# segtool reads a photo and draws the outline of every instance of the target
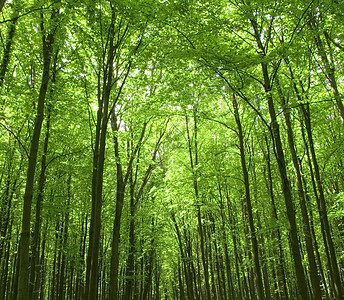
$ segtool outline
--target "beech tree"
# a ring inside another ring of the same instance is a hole
[[[344,7],[340,1],[215,1],[31,1],[0,1],[0,299],[135,299],[191,299],[343,299],[344,244],[343,211],[344,204],[342,79],[343,75],[342,14]]]

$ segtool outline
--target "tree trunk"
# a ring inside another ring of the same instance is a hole
[[[123,298],[125,300],[129,300],[133,299],[133,295],[135,294],[134,286],[135,276],[134,262],[135,248],[135,214],[136,206],[135,208],[134,189],[135,186],[131,174],[130,179],[130,205],[129,228],[129,252],[127,261],[125,286]]]
[[[29,298],[30,299],[38,299],[38,291],[34,290],[36,279],[40,270],[39,260],[40,250],[40,246],[41,238],[40,240],[41,228],[41,212],[43,203],[43,194],[46,177],[46,159],[48,147],[50,128],[50,110],[48,113],[46,127],[46,134],[45,136],[43,153],[41,161],[41,168],[38,186],[38,192],[36,202],[36,209],[34,230],[33,234],[32,247],[31,245],[32,251],[30,267]]]
[[[60,223],[59,218],[56,222],[55,227],[55,241],[54,250],[53,267],[50,286],[49,292],[50,290],[50,299],[52,300],[56,299],[57,292],[58,286],[58,277],[57,275],[59,271],[58,256],[58,250],[60,247]]]
[[[181,270],[180,261],[178,264],[178,282],[179,294],[179,298],[180,300],[184,300],[186,299],[185,297],[184,286],[181,273],[182,273]],[[178,295],[178,292],[176,291],[175,295]]]
[[[11,54],[11,50],[16,29],[16,26],[18,18],[17,19],[18,12],[14,12],[14,18],[11,20],[10,24],[10,28],[3,56],[2,61],[0,68],[0,90],[3,86],[3,84],[5,76],[7,72],[8,66],[10,62]],[[1,1],[0,2],[0,12],[5,1],[3,0]]]
[[[146,131],[147,123],[144,123],[142,129],[140,137],[138,142],[135,148],[132,153],[128,163],[127,171],[124,177],[123,175],[122,166],[120,158],[119,149],[119,143],[117,133],[119,129],[119,125],[117,123],[117,118],[116,113],[112,110],[111,120],[111,124],[114,135],[113,139],[114,141],[114,148],[116,160],[116,205],[112,239],[111,248],[110,276],[109,289],[109,299],[114,300],[119,299],[119,284],[118,280],[119,276],[119,253],[120,233],[121,219],[124,202],[125,190],[128,179],[131,171],[134,158],[140,147]]]
[[[208,260],[207,259],[205,241],[205,235],[203,226],[202,221],[200,206],[200,202],[198,184],[197,178],[198,174],[197,170],[198,164],[198,157],[197,134],[197,127],[196,108],[194,108],[194,152],[194,159],[192,152],[192,144],[191,139],[188,122],[188,118],[186,115],[186,122],[187,138],[190,164],[192,172],[193,180],[193,186],[194,188],[197,212],[198,234],[200,239],[200,245],[202,266],[205,288],[206,298],[211,300],[211,290],[209,280]]]
[[[117,164],[117,175],[116,198],[116,206],[114,223],[113,227],[113,231],[111,247],[111,259],[110,268],[109,299],[114,300],[119,300],[119,254],[120,232],[121,218],[124,201],[125,186],[123,180],[122,168],[118,162]]]
[[[80,239],[79,257],[77,267],[76,275],[75,292],[75,300],[82,300],[85,298],[84,296],[85,286],[84,288],[85,283],[82,275],[84,271],[85,263],[86,244],[87,236],[87,223],[88,218],[87,214],[84,216],[82,216],[81,234]]]
[[[267,248],[265,244],[265,238],[262,233],[259,237],[260,250],[261,256],[260,256],[263,280],[266,298],[266,300],[272,300],[271,292],[271,288],[272,284],[270,282],[268,273],[268,269]],[[258,206],[258,188],[259,186],[257,180],[258,177],[257,174],[258,167],[256,165],[255,160],[250,160],[250,165],[251,165],[250,169],[252,173],[253,187],[253,198],[255,201],[255,205]],[[259,232],[263,232],[264,229],[261,222],[261,213],[257,208],[256,213],[257,227]],[[251,134],[251,145],[249,149],[249,157],[256,157],[254,139]]]
[[[261,271],[260,266],[258,243],[256,235],[256,231],[254,223],[251,199],[249,181],[249,175],[247,170],[244,146],[244,138],[238,109],[238,105],[234,96],[233,97],[233,104],[234,114],[238,130],[239,146],[240,153],[241,163],[245,188],[245,202],[246,210],[248,218],[250,234],[250,238],[252,250],[255,271],[254,273],[256,278],[257,294],[259,300],[265,299],[264,290]]]
[[[240,245],[240,241],[238,238],[236,227],[233,225],[237,223],[236,221],[235,214],[236,214],[235,209],[231,202],[228,189],[226,191],[227,208],[229,217],[229,221],[231,234],[233,246],[233,251],[235,259],[235,263],[236,281],[238,284],[238,293],[235,294],[238,296],[238,299],[243,299],[244,295],[244,281],[241,277],[240,275],[241,273],[244,277],[244,272],[241,272],[240,267],[241,262],[242,264],[242,259],[240,251],[239,253]],[[234,279],[233,282],[235,282]],[[234,286],[233,289],[234,291]]]
[[[154,264],[155,250],[154,245],[155,241],[152,237],[150,248],[146,257],[145,262],[145,268],[144,285],[142,297],[142,300],[147,300],[152,298],[152,289],[153,269]],[[154,220],[153,218],[152,220],[152,229],[153,233],[152,235],[154,236],[155,225]]]
[[[222,192],[221,185],[219,182],[218,187],[218,189],[220,198],[220,202],[221,220],[222,221],[221,225],[222,239],[223,249],[225,257],[226,272],[227,278],[227,286],[229,299],[234,299],[236,298],[232,277],[231,267],[230,260],[228,252],[228,248],[226,232],[225,225],[226,222],[224,214],[224,210],[223,197]]]
[[[320,256],[319,248],[316,235],[315,233],[312,210],[310,208],[310,225],[313,243],[314,244],[315,254],[322,282],[322,284],[326,299],[329,299],[329,297],[327,285],[323,269],[322,262]],[[303,177],[303,183],[305,191],[306,201],[307,203],[311,203],[310,202],[309,196],[307,188],[307,183],[304,175]],[[306,142],[305,141],[307,160],[308,158],[308,163],[310,163],[310,160],[308,146]],[[300,169],[301,173],[303,175],[301,162],[299,160]],[[304,134],[302,134],[303,136],[303,140],[304,138]],[[325,251],[326,254],[329,251]]]
[[[106,66],[104,70],[104,77],[101,97],[100,94],[100,77],[98,77],[98,106],[96,136],[94,147],[92,183],[92,206],[90,230],[89,245],[88,249],[86,278],[85,295],[88,300],[94,300],[98,299],[99,262],[98,258],[99,254],[100,237],[101,229],[101,218],[103,190],[103,178],[105,157],[106,137],[108,124],[109,102],[112,86],[114,58],[114,53],[115,49],[114,42],[114,29],[115,13],[112,7],[112,17],[109,31],[108,40],[109,46],[107,54]]]
[[[72,177],[71,173],[70,173],[67,180],[67,191],[66,210],[64,224],[63,233],[61,238],[62,246],[60,250],[62,254],[59,283],[58,300],[62,300],[65,299],[66,289],[66,275],[67,253],[67,249],[69,225],[70,213],[69,214],[70,207],[69,209],[71,197],[71,181]]]
[[[307,255],[309,267],[309,271],[311,282],[313,295],[312,299],[321,300],[322,296],[321,293],[319,276],[314,254],[314,250],[310,226],[307,206],[306,201],[305,194],[302,181],[301,172],[299,167],[299,163],[296,151],[296,146],[294,142],[293,132],[291,123],[289,110],[286,103],[283,93],[279,84],[278,78],[276,76],[276,83],[282,106],[286,124],[287,129],[288,141],[290,151],[292,158],[296,180],[300,204],[303,225],[304,235],[306,246]],[[297,93],[297,89],[295,92]]]
[[[273,240],[277,239],[278,250],[274,246],[274,252],[278,257],[277,271],[279,291],[278,293],[281,299],[289,299],[284,266],[284,253],[282,245],[281,233],[279,228],[272,231],[271,236]],[[277,223],[278,218],[273,189],[273,181],[271,169],[270,150],[268,140],[265,135],[266,151],[265,157],[267,164],[268,180],[267,184],[267,188],[269,192],[270,196],[272,212],[272,217]]]
[[[315,152],[311,126],[309,106],[308,102],[305,106],[303,103],[300,107],[304,118],[305,126],[308,138],[309,145],[314,171],[316,181],[316,185],[318,190],[319,204],[319,214],[321,222],[324,242],[327,244],[328,252],[328,262],[330,266],[330,271],[334,286],[336,299],[343,299],[342,286],[342,282],[340,276],[336,255],[335,247],[333,242],[332,237],[329,221],[328,222],[327,210],[320,172]]]
[[[211,225],[209,230],[209,240],[213,241],[214,250],[214,254],[213,258],[215,261],[214,265],[215,264],[217,276],[217,281],[213,280],[213,285],[216,286],[217,294],[217,299],[221,300],[225,299],[225,290],[226,292],[225,285],[223,268],[221,268],[221,259],[218,246],[217,244],[217,240],[210,235],[216,236],[216,231],[215,220],[211,213],[209,213],[209,220],[211,221]]]
[[[194,299],[194,294],[192,282],[192,273],[190,267],[188,253],[188,251],[185,251],[183,247],[182,236],[174,213],[172,210],[171,214],[171,218],[173,222],[176,231],[177,237],[178,245],[180,252],[184,274],[185,281],[187,293],[187,299],[192,300]]]
[[[19,275],[17,300],[26,300],[28,296],[28,282],[29,276],[28,272],[29,266],[30,230],[31,212],[35,173],[41,129],[44,116],[44,104],[48,87],[50,72],[50,65],[52,48],[54,40],[53,34],[49,33],[46,38],[44,31],[43,24],[41,24],[43,35],[42,39],[43,45],[43,65],[42,80],[37,105],[36,117],[31,141],[29,159],[26,178],[26,184],[24,198],[22,218],[22,223],[21,236],[19,248]],[[51,19],[53,19],[58,12],[53,9]]]
[[[277,122],[273,101],[271,94],[270,82],[268,76],[267,66],[262,62],[262,67],[264,75],[266,87],[266,92],[268,99],[268,103],[274,140],[276,149],[275,153],[282,182],[282,187],[289,225],[289,236],[291,252],[292,254],[299,292],[303,300],[309,299],[307,283],[302,262],[302,261],[298,239],[298,232],[296,223],[295,212],[289,180],[287,174],[287,170],[283,150],[279,129],[279,126]]]
[[[135,286],[135,272],[134,265],[135,243],[135,218],[136,206],[138,202],[142,196],[144,188],[148,182],[152,172],[154,168],[154,164],[149,164],[141,183],[136,194],[135,192],[136,182],[137,184],[138,162],[135,173],[135,177],[133,180],[133,169],[128,170],[129,174],[130,188],[130,209],[129,232],[129,251],[127,263],[126,274],[127,279],[125,283],[123,299],[125,300],[129,300],[133,299],[136,293]],[[152,161],[155,162],[157,155],[158,150],[160,146],[162,138],[164,135],[166,130],[166,126],[162,131],[157,141],[153,154]],[[129,162],[130,166],[133,164]],[[133,158],[130,159],[132,162]]]
[[[35,286],[35,290],[37,290],[39,294],[38,300],[39,299],[41,300],[46,299],[45,294],[46,278],[45,273],[46,275],[46,264],[45,251],[46,247],[47,227],[49,226],[45,226],[46,229],[43,235],[41,248],[42,248],[40,260],[40,271],[37,275],[36,283]]]
[[[295,274],[297,279],[298,291],[303,300],[310,300],[309,296],[307,282],[302,261],[302,260],[298,238],[298,233],[295,214],[295,210],[292,195],[291,188],[287,173],[287,169],[284,154],[279,127],[275,111],[269,72],[267,63],[262,60],[265,58],[265,49],[261,40],[261,36],[255,15],[250,20],[254,31],[254,35],[257,43],[258,48],[262,56],[261,68],[264,81],[263,84],[268,104],[268,108],[271,121],[271,127],[275,149],[275,155],[277,162],[281,180],[282,188],[289,226],[289,243],[294,263]]]

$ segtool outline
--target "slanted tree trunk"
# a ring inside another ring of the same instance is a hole
[[[333,243],[331,231],[327,213],[327,205],[326,205],[322,181],[315,151],[311,127],[309,103],[307,103],[300,106],[304,119],[305,129],[306,129],[309,145],[313,166],[316,186],[318,191],[318,196],[319,204],[318,202],[319,214],[321,223],[324,242],[327,246],[328,252],[328,263],[330,267],[330,272],[331,276],[334,286],[334,291],[336,299],[343,299],[343,292],[342,282],[340,276],[336,254],[334,243]]]
[[[334,63],[330,61],[327,54],[321,38],[318,31],[318,25],[316,21],[315,16],[309,13],[309,20],[308,25],[311,31],[317,50],[319,56],[321,60],[323,66],[324,72],[330,84],[332,91],[341,119],[343,125],[344,127],[344,106],[342,102],[340,93],[337,84],[335,73],[335,67]],[[325,37],[326,39],[326,34]]]
[[[255,16],[252,13],[252,17],[250,20],[258,48],[262,57],[261,67],[263,78],[263,84],[267,100],[269,113],[271,121],[271,127],[275,149],[275,155],[277,162],[281,180],[282,188],[289,226],[289,244],[293,259],[296,278],[297,280],[298,292],[303,300],[310,300],[307,282],[303,265],[298,237],[298,231],[296,222],[295,211],[291,189],[290,183],[288,177],[282,142],[276,115],[272,94],[271,79],[268,70],[268,66],[264,59],[266,55],[264,46],[261,39],[262,36]]]
[[[262,62],[263,72],[264,70],[266,84],[268,84],[268,88],[266,91],[268,98],[269,113],[270,113],[272,129],[273,131],[276,150],[275,153],[278,164],[280,174],[282,183],[282,188],[286,207],[287,211],[287,216],[289,223],[289,235],[290,245],[292,256],[294,261],[294,265],[297,281],[298,288],[302,299],[309,299],[307,283],[302,262],[300,247],[298,240],[298,232],[296,223],[295,212],[291,191],[290,183],[287,174],[287,170],[283,150],[279,129],[279,126],[276,119],[276,115],[272,98],[271,93],[270,85],[268,77],[267,66]]]
[[[312,210],[310,208],[310,225],[313,243],[314,244],[315,254],[322,282],[322,284],[326,299],[329,299],[328,289],[325,277],[321,259],[320,256],[319,248],[316,235],[315,233]],[[304,175],[302,179],[303,180],[303,184],[305,191],[306,203],[310,203],[309,195],[308,192],[306,179]],[[302,134],[306,150],[306,153],[308,162],[309,163],[311,168],[311,162],[309,154],[308,144],[305,140],[304,134],[304,130],[302,128]],[[299,162],[301,174],[303,174],[301,161],[299,159]],[[313,173],[311,170],[311,178]],[[327,249],[324,253],[328,253]],[[317,199],[317,203],[319,202]]]
[[[287,128],[288,142],[294,168],[295,175],[299,198],[303,225],[304,235],[306,246],[307,255],[309,267],[309,271],[311,282],[313,295],[312,298],[313,299],[321,300],[322,296],[320,286],[320,280],[314,254],[314,249],[313,245],[310,225],[309,220],[308,212],[303,184],[296,149],[290,117],[290,113],[288,108],[282,91],[277,76],[276,79],[276,83],[282,106],[285,119],[286,126]],[[298,93],[297,89],[295,92]]]

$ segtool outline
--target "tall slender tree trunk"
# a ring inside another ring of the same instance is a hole
[[[184,286],[183,282],[181,269],[182,267],[180,261],[178,264],[178,284],[179,298],[180,300],[184,300],[186,299],[185,296]],[[178,296],[177,287],[176,290],[175,294],[177,297],[175,298],[178,298],[177,294]]]
[[[42,248],[40,259],[40,267],[39,272],[36,279],[35,286],[35,290],[37,290],[39,294],[37,298],[41,300],[47,298],[45,297],[46,277],[46,268],[47,268],[46,264],[46,260],[45,253],[46,251],[47,229],[48,226],[44,227],[46,228],[42,236],[42,241],[41,250]]]
[[[57,275],[59,271],[58,258],[58,250],[60,247],[60,223],[59,218],[56,222],[55,227],[55,242],[54,249],[53,268],[52,273],[50,281],[50,290],[49,288],[50,295],[49,295],[51,300],[52,300],[56,299],[58,283],[58,277]]]
[[[326,299],[329,299],[328,289],[325,277],[319,250],[319,248],[315,231],[314,227],[313,216],[312,210],[310,208],[310,223],[311,233],[315,251],[315,255],[320,274],[321,280],[322,280],[322,284]],[[302,181],[303,179],[303,184],[305,192],[306,201],[307,203],[311,203],[309,197],[309,196],[307,188],[307,184],[305,176],[303,176]],[[308,146],[307,142],[305,142],[307,159],[310,164],[310,160]],[[303,174],[301,161],[299,160],[301,174]],[[303,140],[304,138],[304,133],[302,129]],[[327,249],[324,253],[328,253]]]
[[[5,254],[4,256],[0,261],[2,263],[1,266],[0,285],[0,295],[1,299],[10,299],[10,278],[9,265],[10,261],[11,237],[11,231],[13,223],[13,219],[12,219],[8,227],[9,231],[9,233],[4,239]]]
[[[133,181],[132,174],[130,176],[130,205],[129,228],[129,250],[126,269],[126,278],[123,299],[125,300],[129,300],[133,299],[133,296],[136,292],[134,288],[135,274],[134,264],[135,250],[135,218],[134,220],[136,208],[134,196],[134,190],[135,186]]]
[[[85,283],[82,275],[84,271],[85,263],[86,244],[87,236],[87,223],[88,217],[86,213],[85,216],[82,216],[82,220],[80,241],[79,256],[77,267],[76,275],[75,292],[75,300],[82,300],[84,299]]]
[[[59,281],[58,300],[62,300],[65,299],[66,293],[66,278],[67,252],[68,234],[69,228],[70,214],[69,209],[70,211],[71,191],[71,186],[72,174],[70,173],[67,180],[67,193],[66,206],[66,210],[64,218],[64,225],[62,234],[61,239],[61,246],[62,246],[60,251],[62,252],[61,263]]]
[[[125,192],[126,185],[131,171],[134,158],[136,154],[140,148],[146,131],[147,123],[144,123],[142,129],[140,137],[138,142],[135,148],[132,152],[128,164],[126,173],[124,176],[120,157],[119,146],[119,141],[117,135],[119,128],[119,124],[117,124],[117,118],[116,113],[112,110],[111,123],[112,129],[114,133],[114,148],[116,160],[116,205],[112,239],[111,248],[110,274],[109,291],[109,299],[114,300],[119,299],[119,253],[120,233],[121,219],[124,202]]]
[[[298,236],[298,231],[296,222],[295,211],[291,189],[290,183],[288,177],[281,137],[272,95],[272,90],[269,72],[268,71],[268,66],[266,62],[262,61],[261,64],[261,68],[263,77],[263,84],[267,100],[269,113],[271,121],[271,127],[275,149],[275,155],[277,162],[281,180],[282,188],[287,215],[289,226],[289,242],[294,264],[295,273],[297,281],[298,291],[303,300],[310,300],[307,282],[303,266]],[[252,15],[250,21],[254,31],[254,35],[257,43],[258,48],[262,56],[262,60],[265,58],[265,49],[261,40],[261,36],[256,18]]]
[[[281,233],[279,228],[278,228],[272,232],[271,237],[274,241],[277,239],[277,250],[274,246],[274,253],[277,253],[278,260],[277,269],[278,282],[279,290],[279,294],[281,299],[287,299],[289,298],[288,294],[288,290],[286,280],[286,276],[284,266],[284,250],[283,252]],[[271,168],[270,149],[267,137],[265,134],[266,152],[265,157],[267,164],[267,175],[268,177],[267,182],[267,186],[270,196],[271,205],[272,213],[272,217],[276,222],[278,221],[277,208],[276,210],[275,198],[273,188],[273,181]]]
[[[171,212],[171,218],[173,222],[176,231],[178,243],[178,245],[180,252],[184,274],[185,281],[187,294],[187,299],[192,300],[194,300],[194,294],[192,280],[192,272],[190,268],[189,259],[191,259],[187,256],[189,251],[185,251],[183,245],[182,239],[182,235],[179,228],[174,212]]]
[[[14,273],[12,279],[12,288],[11,299],[16,300],[17,298],[18,292],[18,288],[19,270],[19,253],[17,253],[14,258]],[[17,241],[17,245],[20,241],[20,237],[18,237],[16,243]]]
[[[264,286],[265,292],[266,300],[272,300],[271,292],[271,288],[272,284],[270,283],[268,271],[268,258],[267,249],[268,249],[265,245],[265,237],[261,234],[259,238],[260,250],[260,257],[262,272]],[[256,207],[258,204],[258,188],[259,186],[257,178],[258,178],[257,173],[258,167],[256,166],[255,159],[250,161],[252,175],[254,198]],[[259,232],[263,232],[263,227],[261,221],[261,212],[258,210],[256,210],[256,214],[257,226]],[[256,157],[255,148],[255,141],[253,136],[251,134],[251,145],[249,149],[249,153],[250,157]]]
[[[284,196],[285,203],[287,211],[287,216],[289,223],[289,234],[290,246],[292,254],[299,292],[303,300],[309,299],[307,283],[302,262],[301,254],[298,239],[298,232],[296,223],[295,212],[292,196],[290,183],[287,174],[287,170],[283,150],[279,129],[279,126],[276,119],[276,115],[274,107],[273,100],[271,94],[270,82],[268,78],[268,74],[267,67],[263,62],[262,66],[265,77],[265,82],[268,87],[266,91],[268,99],[269,113],[270,113],[272,129],[273,131],[276,150],[275,154],[278,165],[282,183],[282,188]]]
[[[200,200],[198,184],[198,178],[197,180],[198,172],[197,170],[198,166],[198,154],[197,133],[198,129],[196,113],[196,107],[194,107],[193,115],[194,127],[194,146],[192,146],[192,142],[188,123],[189,123],[187,115],[186,118],[186,122],[187,138],[189,155],[189,159],[192,172],[193,180],[193,184],[195,196],[197,211],[198,234],[199,236],[200,242],[201,258],[205,289],[205,293],[207,300],[212,298],[211,294],[211,290],[209,280],[208,260],[207,260],[205,240],[205,235],[202,220],[200,205],[201,205]],[[192,154],[192,148],[194,148],[194,154]]]
[[[112,6],[112,16],[109,31],[109,35],[106,65],[104,71],[103,78],[103,85],[101,90],[100,85],[101,81],[99,76],[98,79],[98,107],[96,131],[96,135],[94,147],[92,182],[92,207],[90,228],[89,235],[89,243],[87,261],[85,296],[89,300],[94,300],[98,299],[99,262],[99,251],[101,228],[101,219],[103,188],[103,178],[105,157],[106,137],[108,124],[109,102],[112,86],[114,58],[114,53],[115,49],[114,42],[114,31],[115,13]]]
[[[220,199],[219,198],[220,202],[221,220],[222,222],[221,226],[222,238],[223,249],[225,257],[226,274],[227,280],[228,298],[231,299],[236,299],[235,292],[233,283],[232,274],[230,260],[228,252],[228,246],[227,241],[226,230],[225,225],[226,221],[224,213],[223,195],[222,192],[221,185],[219,182],[218,187],[218,188]]]
[[[238,293],[236,293],[236,295],[239,299],[243,299],[244,295],[244,282],[240,275],[241,273],[244,277],[244,272],[241,272],[240,267],[241,261],[242,263],[241,255],[239,251],[240,247],[240,241],[238,238],[236,227],[233,225],[237,223],[236,222],[234,206],[232,205],[228,190],[226,190],[227,209],[228,211],[230,228],[233,246],[233,250],[235,259],[235,263],[236,281],[238,284]],[[234,286],[233,289],[234,291]]]
[[[308,261],[309,267],[309,271],[311,282],[313,295],[312,299],[321,300],[322,296],[320,286],[320,280],[314,254],[314,250],[310,225],[309,220],[308,212],[303,184],[296,149],[290,117],[290,113],[288,108],[282,91],[277,76],[276,78],[276,84],[278,92],[280,97],[285,119],[287,129],[288,141],[290,151],[292,158],[296,180],[300,204],[306,247]]]
[[[36,117],[31,141],[29,159],[26,178],[26,183],[23,207],[22,222],[21,237],[19,247],[19,276],[17,300],[26,300],[28,295],[28,279],[29,259],[30,237],[30,232],[31,210],[34,185],[34,181],[37,158],[40,136],[44,114],[44,106],[50,75],[50,67],[51,55],[54,41],[54,37],[52,33],[50,33],[46,36],[44,32],[43,23],[41,23],[41,27],[43,34],[42,38],[43,48],[43,65],[42,80],[37,105]],[[50,19],[54,19],[58,11],[54,10],[53,11]]]
[[[17,188],[18,182],[20,175],[19,175],[23,165],[24,157],[22,156],[20,161],[20,165],[17,171],[18,175],[13,176],[14,169],[13,168],[13,162],[14,157],[10,154],[8,165],[8,173],[6,177],[5,184],[4,193],[2,197],[0,212],[0,263],[3,256],[4,250],[6,246],[7,242],[11,243],[11,225],[13,221],[13,217],[11,214],[13,198],[15,192]]]
[[[211,239],[211,234],[210,230],[209,225],[208,225],[204,227],[205,232],[205,236],[208,242],[206,245],[206,251],[209,268],[210,280],[212,282],[211,289],[212,295],[212,299],[219,299],[218,288],[217,290],[215,278],[214,259],[212,246]],[[208,216],[208,217],[209,222],[213,222],[210,216]]]
[[[145,174],[139,187],[135,194],[135,189],[137,181],[137,176],[139,165],[137,162],[137,165],[134,178],[133,177],[133,169],[128,170],[129,174],[130,194],[130,210],[129,233],[129,251],[127,263],[126,273],[126,277],[128,278],[125,282],[123,300],[129,300],[133,299],[136,293],[135,286],[135,279],[134,281],[135,273],[134,265],[135,243],[135,219],[136,206],[138,202],[142,196],[144,188],[148,182],[154,168],[154,164],[149,164],[146,170]],[[165,127],[162,131],[156,143],[155,148],[153,152],[152,161],[155,162],[159,148],[161,144],[162,139],[166,131],[167,122]],[[133,158],[129,159],[133,161]],[[139,142],[141,143],[141,138]],[[116,129],[116,127],[113,128]]]
[[[43,149],[43,152],[41,160],[41,167],[38,185],[38,191],[36,199],[35,214],[35,219],[33,235],[32,244],[31,243],[32,252],[30,266],[29,293],[28,299],[39,299],[39,289],[35,289],[35,286],[37,286],[37,281],[41,272],[41,266],[39,262],[40,254],[41,232],[41,222],[42,224],[41,216],[43,201],[43,196],[46,178],[46,160],[47,156],[50,133],[51,108],[48,104],[48,111],[46,125],[46,130]],[[57,63],[58,53],[56,50],[54,58],[51,83],[54,84],[56,81]],[[50,98],[52,97],[53,91],[53,86],[50,89]]]
[[[241,164],[242,169],[245,188],[245,204],[248,218],[250,234],[250,239],[252,250],[254,265],[255,272],[254,273],[256,278],[257,296],[259,300],[265,299],[264,289],[263,284],[260,264],[258,244],[254,222],[253,215],[251,199],[249,181],[249,176],[246,164],[246,161],[244,145],[244,137],[240,120],[237,101],[233,95],[233,104],[234,114],[238,130],[239,145]]]
[[[209,220],[211,221],[211,225],[209,230],[209,240],[213,241],[214,250],[214,254],[213,259],[215,260],[214,264],[216,268],[217,280],[213,279],[213,284],[216,288],[217,294],[217,298],[220,300],[226,299],[225,294],[226,289],[225,288],[224,273],[222,268],[221,267],[221,259],[217,242],[217,240],[211,237],[211,233],[214,237],[216,233],[215,219],[211,213],[209,213]]]
[[[152,299],[152,288],[153,272],[155,253],[155,244],[154,246],[155,240],[156,239],[152,238],[150,244],[150,249],[147,254],[145,261],[145,269],[144,286],[142,296],[142,300],[145,300]],[[152,230],[153,234],[152,234],[154,237],[155,225],[154,218],[153,216],[151,223],[152,221]]]
[[[319,214],[321,222],[324,242],[327,244],[328,252],[328,262],[330,266],[330,271],[334,286],[334,292],[337,300],[343,299],[344,296],[343,291],[343,283],[340,276],[334,243],[333,243],[331,231],[327,213],[327,207],[324,194],[320,172],[315,152],[311,126],[310,116],[309,103],[307,103],[300,106],[304,118],[305,126],[308,138],[311,157],[312,159],[315,177],[315,182],[317,187],[319,200]]]
[[[111,248],[112,253],[111,254],[110,274],[109,293],[109,299],[114,300],[119,300],[119,257],[120,229],[122,212],[124,203],[124,199],[125,187],[123,179],[122,166],[117,162],[117,175],[116,198],[116,204],[115,217],[114,221]],[[117,152],[118,156],[116,154],[116,158],[120,157],[119,156],[119,152]]]
[[[40,246],[41,238],[40,240],[41,228],[41,212],[43,203],[43,194],[46,177],[46,158],[47,154],[50,131],[50,110],[48,113],[46,127],[46,134],[45,136],[43,153],[41,161],[41,168],[38,186],[38,192],[36,202],[36,209],[35,222],[33,234],[32,247],[32,251],[30,267],[30,271],[29,294],[28,293],[29,299],[38,299],[38,291],[34,290],[36,280],[40,271],[39,259],[40,251]]]
[[[94,234],[95,228],[96,218],[95,214],[97,201],[96,194],[96,190],[98,174],[98,168],[99,146],[100,134],[102,111],[103,109],[101,93],[101,81],[100,74],[98,74],[98,85],[97,83],[98,91],[98,103],[97,120],[95,132],[95,140],[93,146],[93,157],[92,180],[92,190],[91,195],[92,193],[91,208],[91,215],[89,229],[89,239],[87,256],[86,263],[86,281],[84,286],[85,290],[80,292],[81,297],[85,296],[87,300],[87,298],[89,293],[88,288],[90,284],[91,276],[90,277],[91,271],[91,267],[93,263],[93,254]]]

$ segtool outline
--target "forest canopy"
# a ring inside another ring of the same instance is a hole
[[[0,299],[23,300],[51,299],[120,300],[173,299],[177,300],[282,299],[344,299],[344,114],[343,97],[344,61],[344,2],[336,0],[211,0],[29,0],[0,0]]]

